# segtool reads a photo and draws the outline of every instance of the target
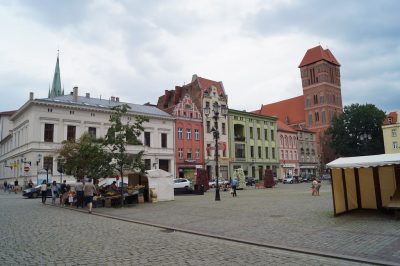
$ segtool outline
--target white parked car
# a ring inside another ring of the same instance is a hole
[[[284,184],[293,184],[294,182],[294,178],[291,176],[287,176],[283,181]]]
[[[222,179],[220,179],[218,180],[219,186],[223,185],[227,185],[229,182],[229,181]],[[216,186],[216,179],[212,180],[210,180],[209,183],[209,187],[211,188],[215,188]]]
[[[174,188],[189,188],[191,187],[191,183],[188,179],[182,178],[176,178],[178,179],[174,179]]]

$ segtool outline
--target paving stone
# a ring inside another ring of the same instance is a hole
[[[336,265],[362,265],[346,261],[261,247],[180,232],[167,233],[159,228],[136,224],[102,217],[85,213],[40,204],[40,199],[24,199],[19,195],[4,194],[0,193],[0,218],[1,230],[0,253],[5,265],[169,265]],[[211,233],[218,232],[228,236],[241,237],[248,234],[250,238],[257,236],[260,241],[267,240],[261,236],[267,234],[262,231],[249,233],[237,219],[244,221],[252,221],[253,228],[275,230],[276,226],[263,226],[264,222],[268,223],[276,218],[267,218],[274,213],[286,216],[292,215],[286,210],[264,210],[264,214],[259,213],[267,198],[253,196],[260,191],[241,191],[237,199],[232,199],[224,195],[222,199],[225,204],[218,204],[212,201],[213,195],[209,192],[203,197],[182,197],[173,202],[154,204],[143,204],[134,208],[110,209],[98,209],[123,216],[137,218],[136,213],[141,213],[143,220],[157,221],[157,223],[172,223],[178,227],[197,229],[203,229]],[[273,239],[278,240],[293,232],[298,236],[302,235],[291,229],[289,233],[273,234]],[[237,212],[238,208],[247,209],[254,218],[249,220],[249,213],[231,214]],[[251,198],[251,202],[260,207],[249,208],[247,198]],[[207,205],[214,206],[219,212],[209,212]],[[192,207],[200,207],[185,214],[185,210]],[[238,200],[233,208],[228,201]],[[260,217],[266,217],[267,221],[256,220]],[[195,199],[203,201],[203,205],[196,203]],[[239,203],[239,197],[247,204]],[[383,239],[378,233],[375,239]],[[397,232],[394,228],[387,232]],[[291,237],[298,243],[302,241]],[[210,223],[218,228],[209,227]],[[177,210],[168,214],[168,210]],[[270,193],[267,189],[262,193]],[[283,228],[291,228],[283,224]],[[159,220],[152,220],[155,216]],[[324,225],[318,226],[323,229]]]

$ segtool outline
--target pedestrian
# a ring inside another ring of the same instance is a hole
[[[237,179],[233,179],[232,182],[232,186],[231,186],[233,190],[232,196],[235,197],[238,195],[236,194],[237,186],[238,182]]]
[[[4,183],[4,192],[7,192],[8,188],[8,184],[7,181],[4,181],[3,185]]]
[[[28,184],[28,188],[33,188],[33,184],[32,180],[29,180]]]
[[[52,205],[55,205],[56,198],[58,197],[58,189],[56,181],[53,181],[51,187],[52,201]]]
[[[312,196],[316,196],[317,191],[317,187],[318,183],[315,178],[312,183],[312,188],[311,186],[312,192]]]
[[[70,207],[72,207],[74,199],[74,195],[72,191],[70,190],[69,189],[68,196],[68,201],[70,205]]]
[[[321,182],[318,178],[317,180],[316,191],[316,195],[319,196],[320,195],[319,192],[321,186]]]
[[[16,195],[19,188],[18,184],[18,180],[15,180],[14,183],[14,191]]]
[[[83,188],[83,184],[79,178],[75,186],[75,190],[77,194],[77,199],[76,208],[80,207],[83,208],[84,208],[84,199]]]
[[[66,180],[64,180],[62,184],[60,186],[60,206],[64,206],[65,205],[65,201],[66,187]]]
[[[47,185],[46,180],[43,180],[41,187],[42,205],[43,204],[45,204],[47,196]]]
[[[86,203],[87,202],[89,210],[89,213],[92,213],[92,205],[94,193],[96,193],[96,189],[93,183],[92,184],[92,179],[89,179],[88,182],[85,183],[83,188],[85,199]]]

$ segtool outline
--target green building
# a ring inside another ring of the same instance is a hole
[[[277,117],[259,115],[254,113],[229,109],[228,111],[229,143],[230,161],[229,168],[230,166],[229,172],[233,173],[235,169],[242,168],[244,172],[245,176],[251,176],[258,180],[262,177],[266,169],[271,169],[276,175],[279,164],[277,134]]]

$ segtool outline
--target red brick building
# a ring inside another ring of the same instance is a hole
[[[259,113],[265,115],[273,115],[277,116],[279,120],[289,125],[300,125],[317,133],[317,147],[320,157],[320,161],[324,164],[334,159],[334,155],[332,151],[329,147],[329,141],[324,133],[327,128],[330,127],[333,117],[341,113],[343,108],[342,103],[340,75],[340,64],[329,49],[323,49],[320,45],[308,50],[304,56],[299,66],[302,80],[303,95],[270,104],[262,105]]]
[[[196,174],[196,168],[202,168],[204,164],[204,145],[203,136],[202,117],[201,113],[193,101],[189,94],[185,94],[175,104],[163,109],[176,118],[175,123],[175,146],[176,152],[175,156],[176,168],[176,177],[184,178],[188,178],[194,181]]]
[[[202,125],[203,125],[200,137],[202,141],[203,147],[202,152],[204,160],[203,166],[207,171],[210,179],[216,176],[215,151],[213,148],[216,145],[211,130],[214,127],[220,130],[219,141],[219,167],[218,169],[220,178],[227,180],[229,179],[229,155],[227,147],[228,147],[228,121],[226,116],[220,116],[218,122],[213,121],[212,115],[203,115],[203,109],[206,107],[212,107],[214,103],[218,103],[221,106],[227,108],[227,97],[222,81],[215,81],[203,78],[193,74],[191,82],[183,86],[175,86],[175,90],[165,90],[165,94],[158,99],[157,107],[162,110],[167,111],[178,103],[185,95],[189,95],[197,109],[202,115]],[[207,153],[203,154],[203,149]]]

